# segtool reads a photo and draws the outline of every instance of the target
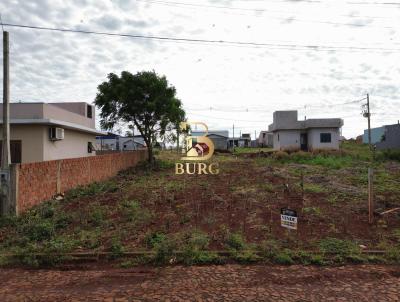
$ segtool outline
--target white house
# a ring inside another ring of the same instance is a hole
[[[126,151],[137,150],[146,147],[143,136],[138,135],[125,137],[110,133],[108,135],[96,137],[96,145],[98,150],[107,151]]]
[[[10,139],[11,163],[24,163],[45,161],[79,157],[91,156],[95,156],[95,148],[94,148],[96,136],[104,134],[96,129],[95,124],[95,107],[84,102],[54,103],[30,103],[10,103]],[[0,126],[2,127],[2,103],[0,106]]]
[[[339,149],[339,141],[343,124],[343,120],[339,118],[315,119],[310,119],[299,121],[297,111],[277,111],[273,113],[273,123],[270,125],[268,130],[273,134],[273,148],[276,150],[283,150],[290,151],[299,150],[332,149]]]
[[[208,130],[208,132],[207,137],[213,142],[215,150],[227,150],[228,146],[228,143],[229,131],[225,130]],[[200,131],[195,130],[191,131],[191,136],[202,136],[206,133],[204,131]]]

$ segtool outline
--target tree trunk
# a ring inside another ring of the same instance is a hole
[[[148,151],[148,161],[151,165],[152,164],[154,163],[153,154],[153,146],[150,144],[149,144],[147,149]]]

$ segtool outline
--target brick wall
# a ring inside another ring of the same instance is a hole
[[[16,176],[17,192],[16,196],[17,212],[22,213],[33,206],[51,198],[58,193],[64,192],[75,187],[88,184],[93,182],[105,180],[115,175],[120,171],[136,165],[139,162],[147,159],[147,150],[134,151],[86,157],[32,163],[20,164],[16,166],[17,171]]]

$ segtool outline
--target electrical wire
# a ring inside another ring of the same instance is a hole
[[[366,50],[370,51],[373,50],[380,51],[399,52],[400,49],[392,48],[382,48],[362,47],[348,46],[350,47],[342,46],[310,45],[292,44],[280,44],[268,43],[250,42],[240,41],[218,40],[198,39],[171,37],[167,37],[147,35],[125,34],[119,33],[101,32],[89,30],[83,30],[62,28],[50,27],[44,27],[27,25],[8,23],[3,23],[4,26],[29,29],[40,30],[63,32],[67,32],[85,34],[122,37],[139,39],[143,39],[165,41],[191,42],[229,45],[238,46],[253,46],[270,48],[271,47],[277,47],[278,49],[297,50],[324,50],[328,51],[347,50],[345,51],[354,50]]]

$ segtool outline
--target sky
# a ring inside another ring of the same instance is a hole
[[[61,28],[164,37],[252,43],[240,44],[166,41],[49,31],[3,26],[10,34],[10,58],[11,100],[27,102],[55,102],[72,101],[93,103],[98,87],[110,72],[120,74],[124,69],[133,73],[146,70],[153,70],[166,77],[177,90],[177,95],[182,101],[189,120],[206,122],[210,129],[231,130],[235,125],[235,135],[251,132],[252,138],[271,124],[274,110],[298,110],[299,119],[310,118],[340,117],[344,119],[343,135],[348,138],[360,135],[367,126],[367,121],[361,114],[366,94],[370,95],[372,127],[396,123],[400,117],[400,1],[390,0],[206,0],[35,0],[29,1],[1,0],[0,11],[3,23],[44,27]]]

